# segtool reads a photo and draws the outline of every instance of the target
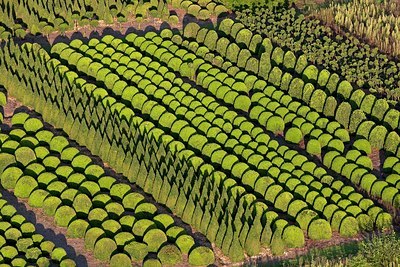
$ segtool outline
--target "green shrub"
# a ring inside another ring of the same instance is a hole
[[[309,229],[309,226],[313,220],[313,219],[318,218],[318,214],[314,211],[309,209],[304,209],[298,213],[296,217],[296,221],[298,222],[301,229],[305,230]],[[289,211],[290,209],[292,207],[289,207]]]
[[[92,162],[91,158],[85,155],[79,155],[75,157],[71,163],[72,167],[76,170],[82,172],[86,171],[85,170]]]
[[[303,138],[303,135],[300,129],[296,127],[292,127],[288,129],[285,135],[285,140],[291,143],[295,144],[299,144]]]
[[[327,240],[331,239],[332,235],[332,231],[330,226],[328,222],[326,220],[320,219],[316,219],[311,222],[308,229],[308,235],[310,239],[315,240]]]
[[[161,262],[157,259],[153,259],[149,258],[150,259],[145,260],[143,263],[142,267],[162,267],[162,266]]]
[[[353,89],[352,85],[347,81],[342,81],[338,86],[337,91],[338,95],[339,95],[344,99],[349,99],[352,93]]]
[[[92,203],[90,199],[87,195],[83,194],[78,194],[74,199],[72,205],[78,215],[82,215],[83,216],[88,215],[92,207]]]
[[[350,118],[349,129],[351,133],[354,133],[358,131],[360,129],[358,129],[362,122],[366,120],[366,116],[364,112],[363,111],[358,109],[358,110],[353,111],[353,112]],[[365,139],[368,136],[364,136]]]
[[[103,261],[109,261],[111,257],[112,254],[117,250],[117,246],[115,242],[112,239],[108,238],[102,238],[96,242],[94,248],[94,254],[95,258],[96,258]]]
[[[55,213],[57,209],[61,204],[63,202],[58,198],[53,196],[49,196],[51,197],[48,197],[44,200],[42,208],[43,208],[45,214],[49,216],[54,216]]]
[[[34,151],[30,148],[28,147],[20,147],[15,151],[15,155],[16,161],[22,165],[24,167],[25,167],[31,163],[36,161],[36,155]]]
[[[341,221],[339,229],[340,235],[346,237],[352,237],[358,234],[359,232],[358,221],[353,217],[346,217]]]
[[[192,250],[189,255],[189,262],[191,265],[198,266],[205,266],[213,264],[215,260],[214,254],[212,250],[206,247],[202,246],[201,246]]]
[[[28,261],[37,261],[42,254],[42,251],[38,248],[36,247],[26,248],[26,253],[25,255]],[[39,263],[38,265],[40,266]]]
[[[167,246],[163,246],[159,251],[157,255],[163,265],[170,266],[176,265],[182,261],[182,255],[179,249],[179,248],[174,245],[165,245]]]
[[[107,236],[111,236],[116,233],[118,233],[120,232],[122,227],[121,226],[118,222],[112,219],[111,219],[104,221],[101,225],[103,230],[105,231]]]
[[[303,75],[303,79],[307,82],[314,83],[317,81],[319,72],[317,67],[314,65],[308,65],[304,70],[302,74]]]
[[[55,223],[59,226],[63,227],[67,227],[70,223],[72,221],[76,218],[76,215],[75,210],[68,206],[63,206],[59,208],[58,208],[55,214]]]
[[[266,124],[266,129],[276,134],[283,132],[285,125],[283,119],[277,116],[273,116],[269,118]]]
[[[92,227],[86,232],[84,240],[85,240],[85,248],[89,250],[93,250],[97,241],[106,234],[105,233],[102,229],[96,227]]]
[[[138,204],[143,202],[144,200],[144,196],[138,193],[134,192],[135,193],[130,193],[124,197],[122,203],[125,209],[133,211],[135,210]]]
[[[58,247],[54,249],[51,254],[51,259],[57,262],[60,262],[67,257],[67,253],[66,252],[63,248]]]
[[[121,267],[130,266],[132,265],[130,257],[128,255],[121,253],[119,253],[112,256],[110,262],[110,267]]]
[[[155,224],[154,222],[147,219],[141,219],[136,222],[133,227],[132,230],[135,235],[139,237],[143,237],[148,231],[155,228]]]
[[[314,139],[312,139],[307,142],[306,150],[309,154],[314,155],[320,155],[321,153],[321,145],[319,141]]]
[[[60,267],[76,267],[76,263],[71,259],[65,259],[60,262]]]
[[[135,242],[137,241],[133,241],[124,247],[124,249],[130,256],[133,261],[141,261],[145,258],[148,253],[147,245],[143,243]]]
[[[195,242],[192,236],[188,235],[182,235],[178,237],[175,242],[178,247],[183,254],[188,254],[195,244]]]
[[[49,195],[50,194],[46,191],[41,189],[37,189],[30,194],[29,199],[29,205],[33,207],[37,207],[39,208],[43,206],[44,201]]]
[[[313,93],[310,100],[310,107],[314,109],[319,112],[323,112],[324,106],[325,106],[326,98],[327,97],[325,92],[319,89],[316,89]]]
[[[30,116],[26,113],[22,112],[18,113],[16,113],[12,116],[11,120],[11,124],[14,126],[23,126],[25,122],[29,117]]]
[[[4,259],[8,260],[9,261],[13,260],[18,254],[18,251],[12,246],[5,246],[0,249],[0,252]]]
[[[335,119],[346,128],[348,128],[349,127],[350,117],[352,113],[352,109],[351,105],[347,102],[342,102],[337,109]]]
[[[326,86],[326,87],[331,94],[334,94],[332,93],[336,92],[340,78],[336,73],[333,73],[329,78],[328,82]]]
[[[371,146],[378,149],[382,149],[384,145],[387,134],[387,130],[384,126],[378,125],[376,127],[372,129],[369,136],[369,140],[371,144]]]
[[[5,171],[0,172],[1,185],[2,185],[4,189],[14,189],[18,180],[23,174],[22,170],[20,168],[16,167],[9,167],[4,170]]]
[[[34,189],[35,190],[38,186],[38,184],[35,179],[29,176],[22,176],[18,181],[16,184],[15,188],[14,193],[17,197],[24,198],[28,198]]]
[[[88,222],[84,220],[80,219],[76,220],[75,220],[70,223],[67,230],[67,236],[73,238],[82,238],[86,235],[85,234],[89,227],[90,227]]]
[[[287,51],[284,56],[283,60],[283,64],[286,70],[290,71],[294,70],[297,58],[296,58],[295,54],[291,51]]]
[[[43,129],[44,125],[43,124],[39,119],[35,118],[28,118],[24,123],[24,128],[27,133],[32,135]]]
[[[166,214],[159,214],[154,217],[153,220],[156,224],[158,226],[156,227],[165,231],[174,224],[174,220],[170,215]]]
[[[392,131],[387,135],[384,147],[384,149],[388,152],[395,154],[397,153],[398,149],[397,149],[400,143],[400,138],[398,134],[396,132]]]
[[[101,166],[93,164],[86,167],[84,173],[89,180],[91,180],[98,181],[105,173],[104,169]]]
[[[305,242],[303,231],[298,227],[293,225],[292,225],[285,227],[282,234],[282,238],[288,248],[300,248],[304,246]]]
[[[68,139],[63,136],[56,136],[52,138],[50,142],[50,150],[56,152],[60,153],[61,154],[64,149],[69,146],[69,143]]]
[[[151,229],[144,235],[143,240],[148,246],[148,251],[151,252],[157,252],[162,245],[166,242],[167,242],[167,237],[164,232],[158,229]]]

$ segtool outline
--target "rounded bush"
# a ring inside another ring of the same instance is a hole
[[[109,261],[111,257],[112,254],[117,250],[117,246],[115,242],[112,239],[108,238],[102,238],[96,242],[94,248],[94,254],[95,258],[96,258],[103,261]]]
[[[173,266],[181,262],[182,260],[182,256],[181,252],[178,247],[177,247],[174,245],[165,245],[167,246],[163,246],[159,251],[157,255],[163,265],[167,265]]]
[[[184,254],[188,254],[189,252],[195,244],[195,242],[192,236],[188,235],[182,235],[178,237],[175,242],[178,247],[179,247],[180,251]]]
[[[44,200],[43,205],[42,207],[45,214],[49,216],[54,216],[55,213],[57,209],[61,204],[63,202],[57,197],[51,196],[49,197],[48,197]]]
[[[129,256],[123,253],[119,253],[112,256],[110,262],[110,267],[125,267],[132,266],[131,260]]]
[[[326,220],[320,219],[316,219],[311,222],[308,228],[308,235],[310,239],[315,240],[329,240],[332,236],[332,232],[331,228],[329,224]]]
[[[24,123],[24,128],[27,133],[32,135],[43,129],[44,125],[43,124],[39,119],[35,118],[28,118]]]
[[[10,168],[6,168],[0,175],[0,177],[1,185],[2,185],[4,189],[14,189],[19,178],[23,175],[23,172],[20,168],[16,167],[8,167]]]
[[[124,249],[130,256],[133,261],[141,261],[146,257],[148,253],[148,249],[146,244],[134,241],[133,241],[124,247]]]
[[[61,154],[64,149],[68,146],[69,146],[69,142],[68,139],[63,136],[55,136],[51,139],[50,144],[50,150],[56,152],[60,153]]]
[[[161,262],[157,259],[152,259],[150,258],[143,262],[143,263],[142,267],[162,267],[162,266]]]
[[[266,129],[276,134],[283,132],[284,128],[285,128],[285,124],[282,118],[275,116],[273,116],[269,118],[266,124]]]
[[[92,207],[92,203],[90,199],[87,195],[83,194],[80,194],[76,196],[73,201],[73,205],[72,205],[78,215],[84,215],[82,216],[88,215]]]
[[[148,246],[148,251],[151,252],[157,252],[160,247],[166,242],[167,242],[167,237],[164,232],[159,229],[151,229],[144,235],[143,240]]]
[[[0,252],[4,259],[11,261],[12,260],[18,255],[18,252],[15,247],[11,246],[5,246],[0,249]]]
[[[299,248],[303,247],[305,243],[304,234],[302,230],[298,227],[293,225],[289,225],[291,226],[288,226],[284,229],[282,234],[282,238],[288,248]]]
[[[38,184],[35,179],[29,176],[24,176],[20,178],[16,184],[15,188],[14,193],[17,197],[24,198],[28,198],[34,189],[35,190],[38,186]]]
[[[28,147],[20,147],[15,151],[15,155],[16,161],[25,167],[29,165],[31,163],[36,161],[36,156],[35,151]]]
[[[70,222],[76,218],[76,213],[73,208],[72,208],[68,206],[63,206],[59,208],[58,208],[54,216],[56,225],[63,227],[67,227],[70,223]]]
[[[70,223],[67,230],[67,236],[73,238],[82,238],[84,237],[87,230],[90,227],[88,222],[84,220],[80,219],[76,220],[75,220]]]
[[[339,232],[341,236],[348,237],[352,237],[358,234],[359,232],[359,228],[358,221],[353,217],[347,217],[342,220],[339,228]]]
[[[91,228],[86,232],[84,240],[85,240],[85,248],[89,250],[93,250],[97,241],[105,235],[105,232],[101,229],[96,227],[92,227],[94,228]]]
[[[295,144],[299,144],[303,138],[303,136],[302,132],[299,128],[295,127],[293,127],[288,129],[285,135],[285,140],[291,143]]]
[[[51,253],[51,259],[57,262],[60,262],[67,257],[67,253],[66,252],[63,248],[58,247],[54,249]]]
[[[125,209],[132,211],[134,211],[135,210],[137,205],[142,202],[144,201],[144,196],[138,193],[134,192],[135,193],[130,193],[124,197],[122,203]]]
[[[88,165],[92,163],[92,162],[91,158],[85,155],[79,155],[73,159],[71,163],[72,167],[76,170],[82,172],[84,172]]]
[[[37,189],[30,194],[29,199],[29,205],[33,207],[42,207],[43,205],[44,200],[50,195],[49,194],[47,191],[41,189]]]
[[[196,266],[207,266],[213,264],[215,261],[215,257],[213,251],[209,248],[202,246],[194,249],[190,252],[189,257],[189,264]]]
[[[77,266],[75,262],[71,259],[65,259],[60,262],[60,267],[75,267]]]
[[[307,142],[306,150],[309,154],[314,155],[320,155],[321,153],[321,145],[319,141],[314,139],[312,139]]]
[[[126,195],[131,191],[131,187],[127,184],[117,183],[119,184],[115,184],[111,187],[110,194],[112,197],[119,201],[123,200]]]

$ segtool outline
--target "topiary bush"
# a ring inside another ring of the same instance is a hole
[[[207,266],[214,263],[215,261],[215,257],[213,251],[209,248],[202,246],[201,246],[192,250],[189,255],[189,264],[196,266]]]
[[[276,134],[283,132],[285,125],[284,120],[281,118],[277,116],[273,116],[269,118],[266,124],[266,129]]]
[[[18,181],[16,184],[15,188],[14,193],[17,197],[24,198],[28,198],[34,189],[35,190],[38,186],[38,184],[35,179],[30,176],[22,176]]]
[[[27,147],[19,147],[15,152],[15,157],[17,162],[23,167],[25,167],[32,163],[36,161],[36,155],[34,151],[31,148]]]
[[[119,253],[112,256],[110,262],[110,267],[121,267],[130,266],[132,265],[131,260],[129,256],[123,253]]]
[[[55,217],[54,215],[56,225],[63,227],[67,227],[70,223],[72,221],[76,218],[76,213],[73,208],[72,208],[68,206],[63,206],[59,208],[58,208],[56,212],[55,213]]]
[[[310,239],[315,240],[327,240],[331,239],[332,235],[332,231],[330,226],[328,222],[326,220],[320,219],[315,219],[309,224],[308,231],[308,235]]]
[[[298,248],[303,247],[305,243],[304,234],[302,230],[299,227],[292,225],[286,227],[283,231],[282,235],[282,239],[285,243],[287,247],[292,248]]]
[[[148,246],[148,251],[151,252],[157,252],[160,247],[165,243],[167,242],[167,237],[165,233],[159,229],[151,229],[144,235],[143,240]]]
[[[179,249],[176,245],[165,245],[159,250],[157,256],[160,260],[163,265],[168,266],[173,266],[177,264],[181,263],[182,259],[182,255],[180,250]]]
[[[295,127],[290,127],[286,132],[285,136],[285,140],[291,143],[295,144],[299,144],[303,138],[303,136],[302,132],[299,128]]]
[[[4,189],[14,189],[18,180],[23,174],[22,170],[20,168],[16,167],[8,167],[3,171],[1,172],[0,177],[1,184]],[[0,159],[1,161],[1,157]]]
[[[95,242],[94,250],[94,254],[95,258],[96,258],[103,261],[109,261],[111,257],[112,254],[117,250],[117,246],[115,242],[112,239],[108,238],[102,238]]]

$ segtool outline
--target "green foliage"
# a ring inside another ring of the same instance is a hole
[[[273,116],[269,118],[266,124],[266,129],[276,134],[283,132],[285,125],[284,121],[281,117],[275,116]]]
[[[288,226],[283,230],[282,239],[285,243],[288,248],[300,248],[304,246],[305,242],[303,231],[299,228],[295,226],[291,225],[289,226]]]
[[[76,215],[75,210],[68,206],[63,206],[59,208],[58,208],[54,216],[55,220],[55,223],[59,226],[63,227],[67,227],[70,223],[70,222],[76,218]]]
[[[129,256],[125,254],[121,253],[119,253],[112,256],[110,262],[110,267],[118,267],[131,266],[131,260]]]
[[[312,139],[307,142],[307,144],[306,149],[309,154],[314,155],[320,155],[321,153],[321,145],[319,141],[314,139]]]
[[[299,144],[303,139],[303,135],[300,129],[296,127],[292,127],[287,130],[285,136],[285,140],[291,143],[295,144]]]
[[[182,260],[182,256],[180,251],[179,248],[174,245],[168,245],[164,246],[159,250],[157,255],[163,265],[175,265],[181,262]]]
[[[214,263],[215,259],[214,254],[212,250],[206,247],[202,246],[198,247],[197,247],[190,252],[189,257],[189,262],[191,265],[198,266],[206,266]]]
[[[314,240],[329,240],[332,236],[332,232],[331,228],[329,224],[326,220],[320,219],[316,219],[311,222],[308,229],[308,237]]]
[[[117,250],[117,246],[115,242],[112,239],[108,238],[102,238],[96,242],[95,243],[94,250],[94,254],[95,258],[96,258],[103,261],[109,261],[111,257],[112,254]]]

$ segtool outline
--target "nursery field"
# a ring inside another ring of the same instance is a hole
[[[396,95],[399,83],[397,58],[393,47],[384,51],[372,48],[349,33],[342,38],[342,32],[304,14],[294,5],[279,0],[242,7],[235,2],[212,0],[123,1],[117,0],[89,1],[16,1],[0,0],[0,172],[0,266],[227,266],[280,264],[294,266],[399,266],[400,242],[395,234],[385,236],[399,230],[400,188],[400,115]],[[338,261],[309,262],[307,255],[314,251],[332,251],[343,247]],[[362,256],[384,251],[385,257],[380,257]],[[332,6],[332,10],[344,10],[352,4],[347,2],[346,7]],[[354,9],[363,6],[357,2]]]

